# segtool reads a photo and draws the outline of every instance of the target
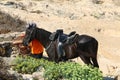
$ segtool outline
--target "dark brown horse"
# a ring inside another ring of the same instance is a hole
[[[78,57],[79,57],[83,60],[85,64],[90,64],[94,66],[95,67],[99,67],[97,60],[97,55],[98,43],[96,39],[90,36],[84,35],[79,35],[79,36],[76,41],[72,44],[66,44],[64,48],[66,54],[65,58],[66,60],[71,59]],[[30,42],[34,39],[35,39],[39,40],[46,50],[49,58],[50,59],[57,62],[58,61],[58,57],[56,47],[56,41],[52,42],[49,38],[49,37],[52,33],[43,29],[39,28],[37,28],[35,23],[31,23],[33,24],[29,24],[26,30],[26,32],[25,36],[23,40],[23,45],[28,46]]]

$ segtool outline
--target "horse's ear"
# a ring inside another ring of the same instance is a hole
[[[36,28],[36,23],[30,23],[26,25],[26,28]]]
[[[36,28],[36,23],[33,23],[32,26],[34,28]]]

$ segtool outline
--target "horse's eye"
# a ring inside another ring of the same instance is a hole
[[[27,28],[26,33],[30,33],[30,29],[29,31]]]
[[[32,34],[33,30],[27,29],[26,32],[26,34]]]

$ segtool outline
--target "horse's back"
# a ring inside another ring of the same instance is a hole
[[[78,43],[81,44],[86,43],[92,41],[96,42],[97,44],[98,42],[94,37],[87,35],[79,35],[78,41],[79,39]]]

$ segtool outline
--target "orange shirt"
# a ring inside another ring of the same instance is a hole
[[[35,39],[30,42],[31,52],[33,54],[39,54],[43,52],[44,51],[44,47],[42,45],[38,40]]]

